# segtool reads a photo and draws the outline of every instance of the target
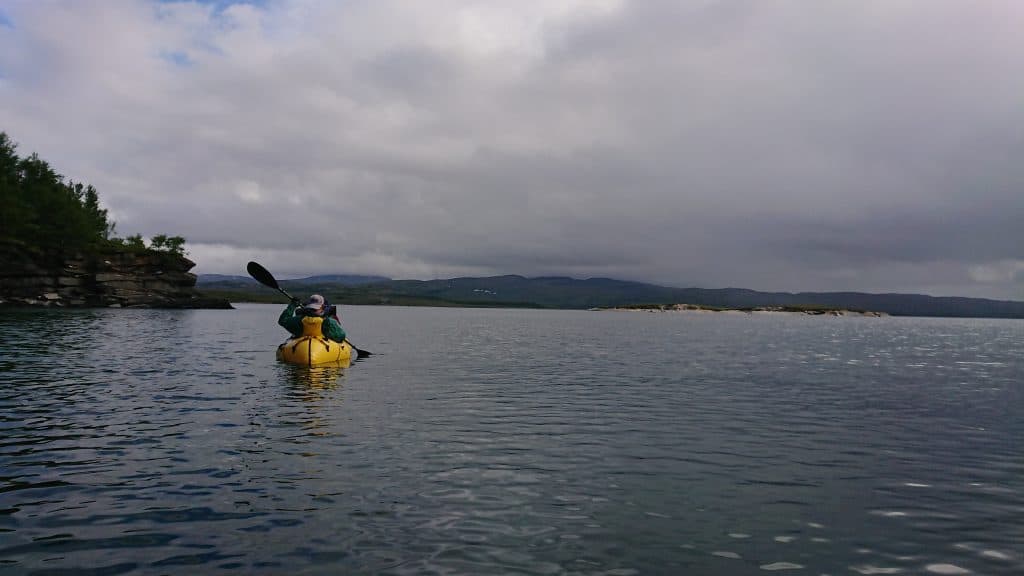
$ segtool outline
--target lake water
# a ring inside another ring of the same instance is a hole
[[[0,574],[538,574],[1024,574],[1024,321],[374,307],[344,307],[341,318],[355,344],[376,354],[345,369],[300,369],[275,362],[274,348],[286,335],[275,323],[282,306],[240,305],[233,311],[160,311],[0,312]]]

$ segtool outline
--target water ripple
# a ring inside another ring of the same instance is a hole
[[[278,307],[249,305],[234,311],[99,311],[0,315],[0,571],[31,574],[162,574],[192,568],[202,573],[529,574],[891,574],[1023,574],[1024,451],[1016,440],[1024,434],[1024,322],[1002,321],[622,314],[543,311],[349,307],[345,325],[375,356],[348,369],[303,369],[277,364],[272,351],[283,335],[275,324]]]

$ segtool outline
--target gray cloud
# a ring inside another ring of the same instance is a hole
[[[69,176],[95,184],[123,232],[184,234],[200,272],[240,273],[247,259],[256,258],[283,276],[335,271],[424,278],[468,274],[609,276],[683,286],[742,286],[756,289],[906,291],[1024,299],[1024,166],[1024,73],[1024,5],[1008,1],[885,0],[848,3],[694,1],[690,2],[514,3],[288,2],[227,6],[124,0],[14,4],[3,13],[10,26],[0,28],[0,127]]]

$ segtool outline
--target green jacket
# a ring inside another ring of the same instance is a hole
[[[278,324],[285,328],[294,336],[299,336],[303,333],[302,317],[294,313],[298,305],[291,302],[279,317]],[[346,334],[338,321],[331,317],[324,317],[321,329],[325,337],[336,342],[342,342],[346,339]]]

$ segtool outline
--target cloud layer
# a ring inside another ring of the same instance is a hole
[[[123,233],[186,235],[199,272],[242,273],[247,259],[257,259],[282,276],[342,272],[417,278],[495,274],[608,276],[682,286],[738,286],[769,290],[831,290],[902,291],[1024,299],[1024,37],[1024,3],[1007,1],[885,0],[838,3],[723,1],[500,2],[441,0],[433,2],[272,0],[258,5],[99,0],[0,4],[0,125],[26,152],[36,151],[69,177],[96,185]]]

